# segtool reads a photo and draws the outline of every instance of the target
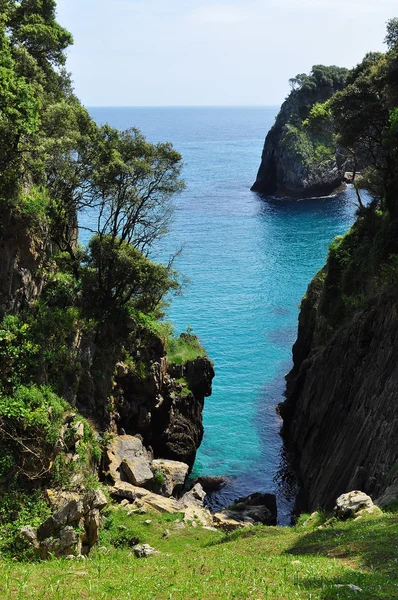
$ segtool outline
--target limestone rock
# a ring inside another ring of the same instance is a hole
[[[171,514],[182,512],[182,508],[178,501],[173,498],[167,498],[153,493],[149,493],[141,498],[136,500],[135,503],[138,507],[144,507],[150,510],[154,510],[157,512],[161,513],[165,512]]]
[[[167,496],[171,496],[176,493],[177,493],[183,488],[189,469],[188,465],[182,462],[171,460],[157,459],[152,461],[151,467],[153,472],[155,475],[155,483],[156,481],[156,474],[160,473],[163,479],[163,483],[160,486],[161,493]]]
[[[133,549],[134,553],[137,558],[146,558],[152,555],[157,551],[148,544],[140,544],[133,547]]]
[[[121,481],[117,481],[114,486],[110,490],[111,494],[116,497],[126,499],[133,502],[137,499],[143,498],[145,496],[149,493],[146,489],[135,486],[127,482]]]
[[[40,543],[39,552],[41,558],[46,559],[51,555],[55,555],[57,557],[65,556],[74,554],[80,554],[81,550],[81,544],[78,533],[72,526],[66,526],[59,531],[59,535],[56,537],[50,537],[44,540]]]
[[[204,502],[206,495],[206,493],[201,485],[202,484],[197,483],[192,489],[184,494],[180,500],[180,504],[185,507],[194,506],[201,508],[204,506]]]
[[[106,453],[106,460],[107,464],[106,469],[107,473],[111,480],[115,483],[120,480],[120,468],[123,461],[133,461],[137,459],[141,459],[144,460],[148,458],[148,453],[144,447],[141,439],[140,438],[128,435],[121,435],[115,437],[108,445]]]
[[[364,493],[356,490],[342,495],[337,499],[334,511],[335,516],[340,519],[357,518],[369,514],[380,514],[381,510],[375,505],[370,497]]]
[[[208,527],[212,526],[213,522],[213,518],[209,510],[192,505],[185,508],[184,513],[184,522],[187,523],[191,522],[192,523],[200,523],[203,527]]]
[[[35,549],[37,550],[39,547],[39,543],[37,537],[37,533],[33,528],[29,526],[24,526],[20,531],[21,536]]]
[[[124,459],[121,464],[121,470],[124,475],[131,484],[141,487],[150,488],[152,485],[154,480],[152,471],[150,467],[149,459],[137,458],[139,459]]]
[[[90,490],[85,494],[83,502],[86,508],[102,510],[104,508],[105,508],[108,502],[106,497],[102,490],[98,488],[99,489],[94,489]]]
[[[106,495],[99,489],[93,489],[80,496],[76,493],[56,493],[51,490],[47,490],[48,497],[52,499],[53,505],[61,507],[44,522],[39,527],[37,532],[30,527],[26,527],[21,530],[21,534],[31,545],[41,558],[47,558],[52,554],[56,556],[79,555],[83,552],[88,554],[92,546],[97,542],[102,519],[101,511],[107,504]]]
[[[227,532],[231,532],[244,527],[249,527],[253,525],[252,521],[235,520],[232,516],[229,516],[228,512],[224,510],[224,511],[213,514],[213,522],[216,527],[222,529]]]

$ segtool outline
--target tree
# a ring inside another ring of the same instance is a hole
[[[164,296],[170,291],[177,291],[180,287],[175,273],[170,267],[152,262],[130,243],[108,235],[102,236],[94,235],[88,246],[86,264],[83,274],[83,292],[86,304],[102,319],[110,313],[115,317],[120,315],[120,310],[129,306],[135,309],[146,313],[156,311]]]
[[[391,50],[398,44],[398,18],[391,18],[387,23],[387,33],[384,41],[387,45],[388,49]]]

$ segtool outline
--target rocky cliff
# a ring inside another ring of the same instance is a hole
[[[337,91],[344,87],[347,71],[336,67],[315,66],[309,76],[301,75],[291,81],[293,88],[280,110],[275,123],[267,135],[263,150],[261,164],[252,190],[271,195],[303,197],[326,195],[331,193],[343,183],[346,159],[344,153],[337,146],[330,128],[318,127],[315,133],[308,126],[306,120],[313,106],[317,103],[324,103]]]
[[[0,210],[0,317],[9,312],[15,312],[28,305],[38,297],[42,290],[43,284],[43,267],[49,259],[51,246],[45,224],[41,224],[35,231],[27,225],[26,219],[16,218],[8,208],[3,206]]]
[[[369,225],[366,217],[359,220],[348,235],[331,248],[327,264],[310,285],[301,307],[298,335],[293,351],[294,367],[288,376],[287,400],[279,407],[284,421],[283,433],[289,448],[294,456],[302,490],[299,507],[311,510],[321,506],[331,510],[336,496],[357,488],[386,504],[398,496],[397,476],[398,454],[398,366],[396,358],[398,349],[398,303],[396,293],[396,268],[391,251],[397,249],[392,237],[394,226],[386,233],[386,222]],[[370,242],[370,229],[377,230],[376,241]]]
[[[166,458],[183,462],[192,467],[203,436],[202,415],[205,397],[211,395],[214,370],[211,362],[206,355],[180,364],[170,364],[164,349],[152,360],[145,376],[140,377],[136,372],[122,363],[118,363],[115,393],[116,424],[130,434],[139,434],[143,437],[145,445],[151,447],[156,458]]]

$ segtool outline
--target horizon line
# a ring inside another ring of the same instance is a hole
[[[281,104],[255,105],[257,104],[237,105],[150,105],[152,104],[144,105],[115,105],[109,104],[91,105],[83,105],[87,108],[279,108]]]

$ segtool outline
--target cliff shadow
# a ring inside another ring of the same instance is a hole
[[[354,597],[355,591],[345,586],[353,585],[362,588],[361,599],[390,599],[398,597],[398,546],[396,542],[398,530],[398,514],[352,521],[318,529],[302,535],[297,542],[286,553],[297,559],[297,581],[309,592],[320,587],[323,591],[320,597],[326,600]],[[314,576],[306,569],[306,557],[334,558],[336,568],[330,568],[330,575]]]

